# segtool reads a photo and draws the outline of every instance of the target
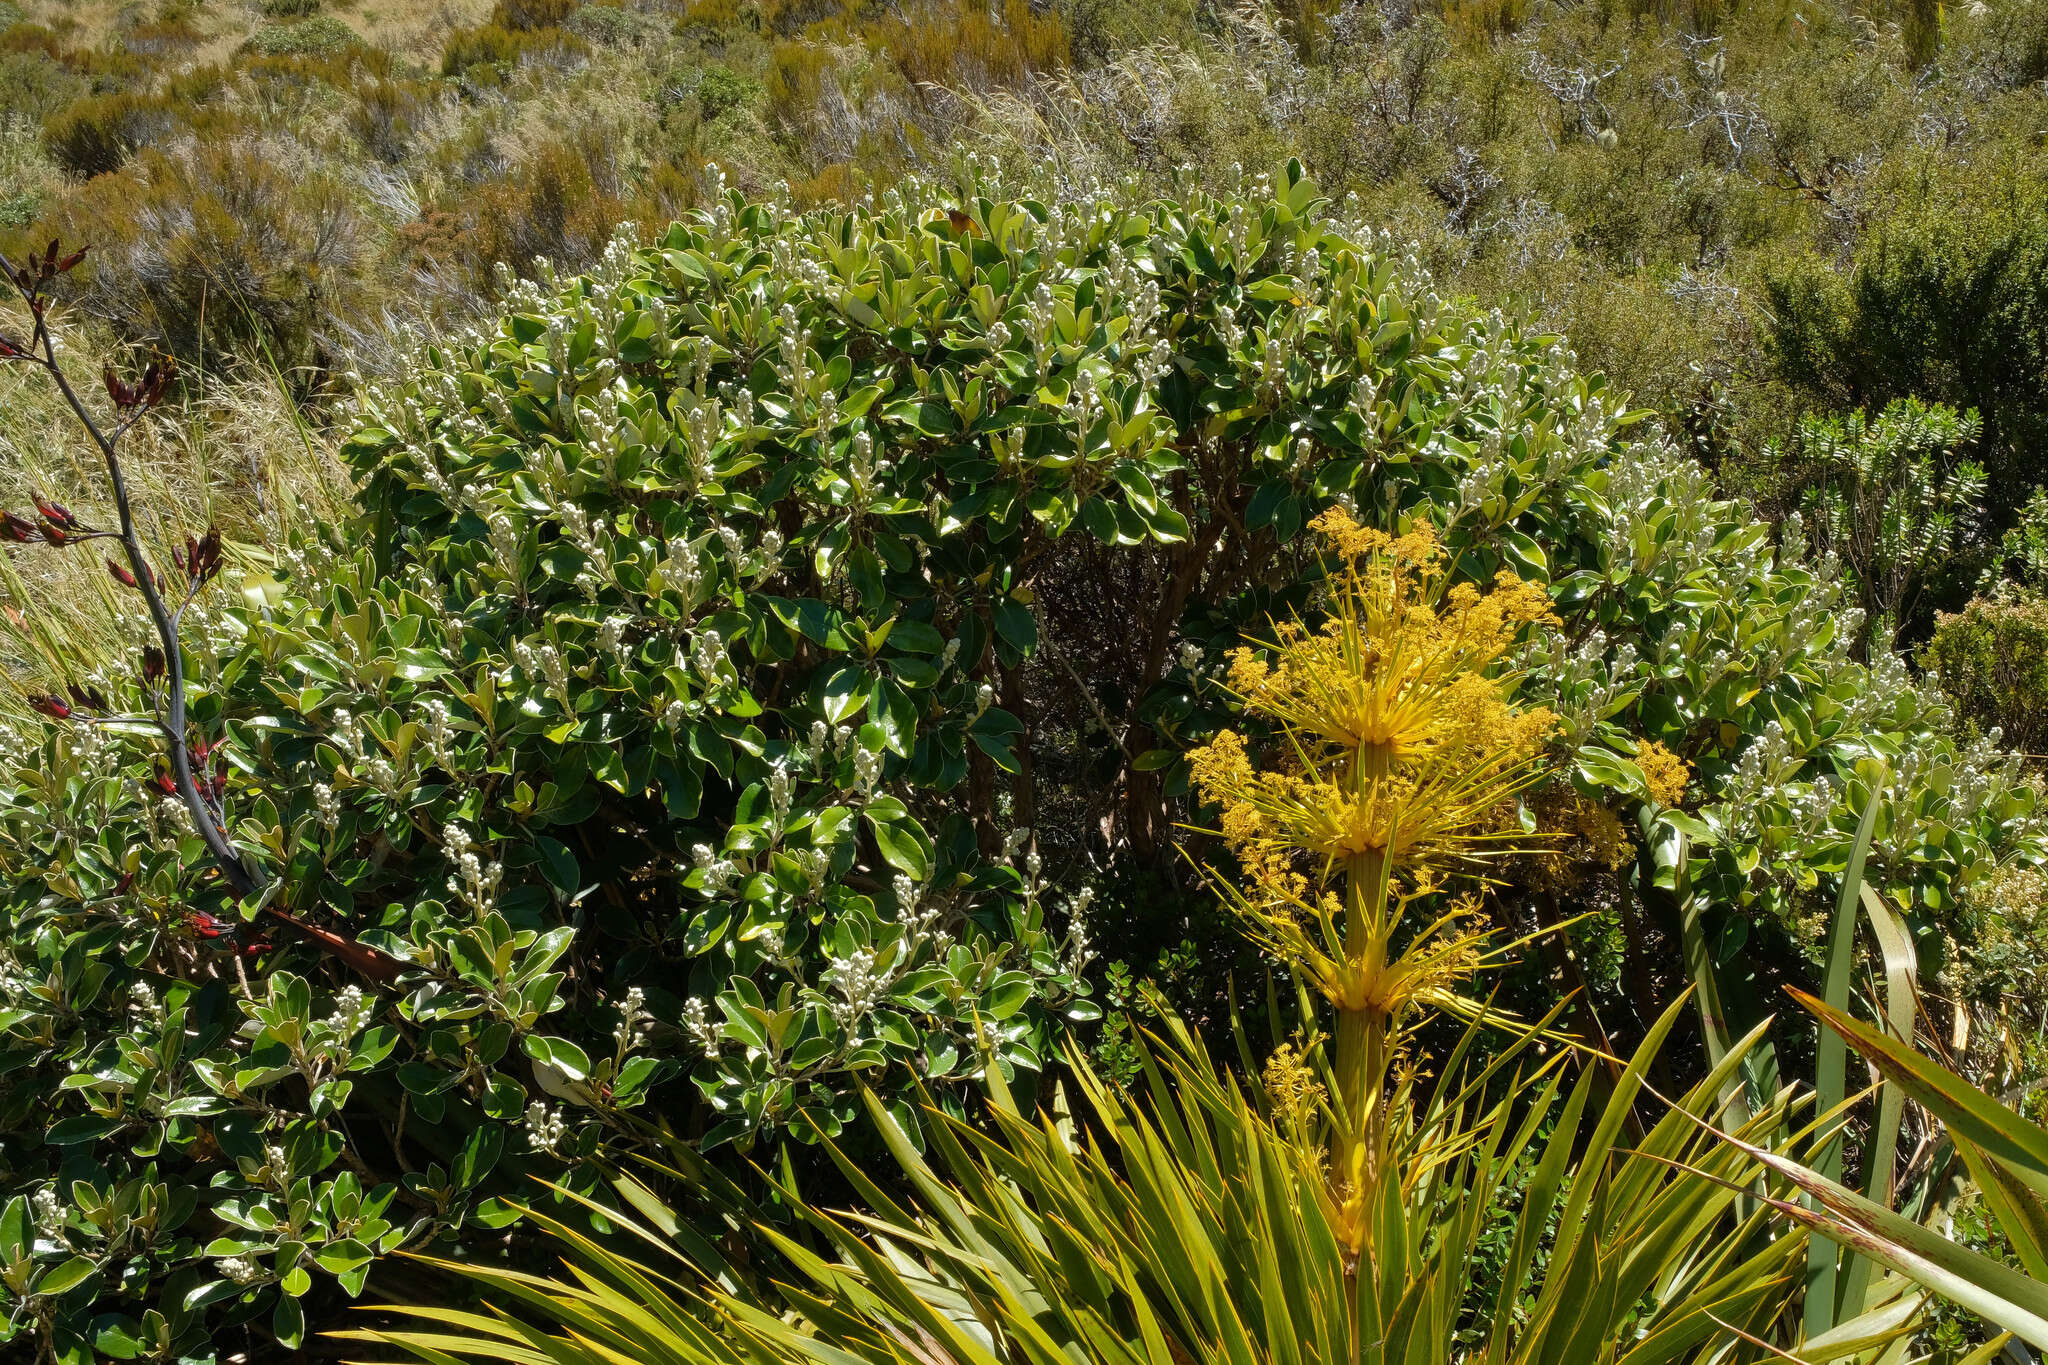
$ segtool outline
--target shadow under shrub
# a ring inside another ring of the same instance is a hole
[[[82,180],[118,170],[139,149],[163,141],[179,130],[182,122],[177,103],[152,95],[121,92],[82,98],[45,120],[44,145],[52,159],[68,173]]]

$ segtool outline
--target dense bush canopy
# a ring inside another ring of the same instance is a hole
[[[1992,747],[1959,753],[1937,702],[1882,648],[1865,664],[1838,568],[1724,501],[1549,337],[1436,294],[1385,240],[1329,216],[1297,166],[1277,182],[1153,203],[1122,193],[1052,207],[981,185],[913,186],[870,207],[802,213],[726,195],[642,249],[619,242],[592,275],[523,290],[490,332],[426,348],[403,382],[370,393],[348,454],[364,480],[361,520],[259,572],[194,631],[195,709],[241,845],[272,879],[268,906],[232,904],[153,778],[153,756],[114,725],[12,739],[0,785],[0,1066],[7,1070],[0,1278],[30,1321],[52,1316],[71,1359],[153,1340],[202,1356],[226,1324],[256,1319],[297,1342],[303,1295],[357,1290],[376,1256],[431,1242],[495,1256],[531,1173],[582,1185],[659,1123],[711,1146],[839,1132],[863,1084],[894,1100],[922,1082],[958,1099],[990,1063],[1027,1086],[1063,1024],[1088,1019],[1089,880],[1172,859],[1172,821],[1191,817],[1182,756],[1232,709],[1216,665],[1320,572],[1303,525],[1334,502],[1373,522],[1428,517],[1471,579],[1509,569],[1548,588],[1564,625],[1527,647],[1525,695],[1558,713],[1557,753],[1593,835],[1638,817],[1665,886],[1690,891],[1724,963],[1755,932],[1810,949],[1800,924],[1870,801],[1881,802],[1873,870],[1937,943],[1956,886],[2035,837],[2031,797]],[[1544,894],[1606,908],[1599,870],[1621,856],[1589,835]],[[134,706],[134,679],[77,679]]]

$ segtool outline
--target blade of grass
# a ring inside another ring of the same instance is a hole
[[[1842,878],[1823,980],[1823,998],[1830,1007],[1845,1013],[1849,1006],[1858,908],[1863,888],[1863,871],[1884,789],[1884,773],[1881,767],[1868,784],[1868,797]],[[1839,1249],[1828,1240],[1810,1240],[1804,1320],[1807,1337],[1817,1337],[1832,1329],[1837,1319]],[[1842,1038],[1822,1029],[1816,1052],[1815,1092],[1817,1113],[1830,1113],[1841,1105],[1846,1096],[1846,1046]],[[1828,1138],[1812,1159],[1814,1171],[1837,1182],[1843,1175],[1844,1141],[1840,1132]]]

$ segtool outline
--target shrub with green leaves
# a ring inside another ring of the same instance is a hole
[[[1983,460],[1994,478],[1989,491],[2000,512],[2010,512],[2044,476],[2041,453],[2048,430],[2048,294],[2048,235],[2039,185],[2021,178],[1972,172],[1925,175],[1932,184],[1880,217],[1845,271],[1831,269],[1816,257],[1786,261],[1766,277],[1769,349],[1780,376],[1838,406],[1876,407],[1912,395],[1978,410],[1985,424]]]
[[[1982,546],[1981,512],[1986,480],[1984,468],[1969,455],[1983,429],[1977,413],[1901,398],[1877,413],[1853,412],[1837,418],[1803,418],[1789,451],[1772,453],[1800,487],[1800,510],[1817,547],[1842,559],[1859,591],[1860,606],[1880,631],[1894,632],[1914,618],[1922,595],[1946,579],[1952,583]]]
[[[1565,625],[1522,660],[1584,796],[1645,817],[1667,882],[1688,877],[1747,924],[1789,934],[1846,851],[1862,806],[1883,800],[1873,875],[1920,912],[1939,913],[1951,885],[2032,838],[2030,799],[1993,753],[1958,754],[1896,657],[1856,662],[1838,567],[1784,546],[1642,427],[1552,338],[1438,296],[1387,240],[1330,218],[1294,166],[1229,195],[1147,203],[1121,191],[1055,206],[963,186],[914,186],[870,208],[799,213],[726,194],[641,248],[622,238],[590,277],[516,289],[499,325],[422,351],[402,383],[370,391],[348,456],[363,479],[361,519],[275,559],[245,555],[239,593],[188,620],[194,719],[218,768],[232,837],[276,889],[263,906],[233,903],[157,787],[148,739],[74,719],[40,734],[8,732],[0,784],[0,1274],[13,1327],[66,1359],[285,1345],[396,1248],[525,1255],[512,1206],[538,1174],[584,1190],[661,1126],[713,1148],[840,1133],[867,1087],[908,1122],[914,1085],[961,1108],[988,1059],[1025,1096],[1064,1023],[1087,1019],[1088,883],[1098,869],[1175,867],[1184,760],[1232,708],[1216,672],[1224,649],[1299,602],[1317,567],[1302,526],[1339,499],[1372,520],[1430,516],[1475,579],[1509,568],[1550,585]],[[1684,810],[1655,806],[1637,748],[1656,738],[1698,770]],[[74,678],[120,712],[148,706],[137,676]],[[1854,762],[1888,754],[1898,781],[1873,792]]]
[[[315,15],[289,22],[266,24],[257,29],[244,44],[248,52],[261,57],[330,56],[360,45],[362,40],[344,21],[329,15]]]
[[[2008,584],[1970,602],[1961,612],[1940,615],[1923,661],[1934,671],[1959,712],[1982,730],[1998,730],[2004,740],[2020,750],[2037,755],[2048,750],[2048,594]]]

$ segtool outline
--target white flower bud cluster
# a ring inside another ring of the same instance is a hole
[[[812,847],[789,850],[789,855],[796,864],[805,881],[808,892],[814,894],[822,888],[831,865],[830,850]]]
[[[264,1278],[264,1273],[248,1255],[235,1255],[223,1258],[217,1264],[217,1269],[223,1276],[237,1285],[249,1286]]]
[[[573,503],[562,503],[555,509],[565,536],[586,558],[586,567],[576,575],[576,587],[587,597],[594,597],[610,574],[609,535],[598,520]]]
[[[1083,886],[1076,894],[1069,908],[1069,928],[1066,949],[1066,970],[1077,977],[1095,956],[1092,949],[1092,937],[1087,917],[1096,896],[1093,886]]]
[[[1247,271],[1257,263],[1252,256],[1253,238],[1255,224],[1245,203],[1240,201],[1232,204],[1223,227],[1221,245],[1223,249],[1217,253],[1220,262],[1234,266],[1239,278],[1247,278]]]
[[[772,816],[772,827],[779,833],[787,824],[793,803],[794,790],[790,769],[786,764],[778,762],[771,768],[767,783]]]
[[[1793,807],[1794,826],[1802,836],[1808,839],[1819,838],[1830,826],[1837,799],[1834,786],[1828,777],[1824,775],[1816,778],[1799,797]]]
[[[68,1210],[53,1188],[46,1187],[36,1191],[31,1199],[32,1213],[36,1227],[47,1238],[62,1243],[67,1241]]]
[[[637,439],[637,433],[630,424],[633,416],[630,405],[622,405],[623,383],[616,381],[604,388],[582,395],[573,406],[571,416],[583,453],[598,460],[608,484],[616,482],[617,457],[625,445]]]
[[[337,993],[332,1011],[324,1022],[326,1027],[340,1038],[352,1038],[368,1023],[374,1012],[374,1002],[365,996],[360,987],[350,984]]]
[[[144,1026],[154,1028],[161,1027],[166,1017],[166,1009],[149,982],[137,980],[130,988],[130,1006]]]
[[[530,679],[543,682],[563,710],[573,712],[575,708],[568,689],[568,672],[559,652],[553,644],[545,643],[535,646],[524,639],[514,642],[512,650],[515,663]]]
[[[880,777],[883,766],[883,755],[878,751],[869,750],[863,746],[856,746],[853,752],[854,783],[863,796],[871,795]]]
[[[906,875],[899,874],[893,879],[892,888],[896,905],[896,918],[905,926],[908,942],[904,955],[921,944],[929,944],[934,955],[942,958],[955,941],[951,933],[938,926],[944,912],[944,906],[926,895],[925,891]]]
[[[329,738],[350,764],[361,763],[365,752],[363,734],[360,721],[348,709],[339,709],[334,714]]]
[[[864,428],[855,432],[851,439],[846,477],[852,493],[847,504],[856,517],[865,514],[875,501],[878,472],[885,467],[877,460],[872,434]]]
[[[726,652],[723,639],[718,631],[708,629],[696,634],[692,640],[690,654],[691,666],[707,690],[715,690],[729,683],[737,682],[738,675]]]
[[[452,777],[461,771],[452,751],[453,734],[450,721],[450,710],[445,702],[435,696],[421,699],[419,725],[429,755],[435,764]]]
[[[1026,323],[1029,329],[1034,349],[1043,367],[1047,362],[1051,337],[1056,323],[1056,300],[1050,281],[1042,279],[1034,290],[1028,307]]]
[[[405,789],[398,770],[391,761],[380,755],[368,759],[362,764],[359,776],[372,787],[389,798],[396,799],[405,794]]]
[[[1590,736],[1596,724],[1615,712],[1637,685],[1641,667],[1636,646],[1627,640],[1614,647],[1605,633],[1596,628],[1574,649],[1563,631],[1549,630],[1534,636],[1525,650],[1521,666],[1526,671],[1525,694],[1548,705],[1557,716],[1564,741],[1574,748]]]
[[[198,829],[189,807],[181,799],[170,796],[159,796],[154,808],[159,823],[170,827],[179,838],[197,837]]]
[[[870,948],[860,948],[843,958],[832,958],[822,975],[822,979],[837,989],[840,998],[828,1004],[832,1016],[842,1029],[854,1034],[885,995],[889,983],[885,974],[876,971],[876,955]]]
[[[720,1053],[722,1041],[722,1030],[709,1019],[705,1005],[701,999],[692,998],[684,1004],[681,1024],[685,1033],[701,1050],[706,1059],[715,1061]]]
[[[754,429],[760,425],[760,415],[758,409],[758,399],[750,387],[737,382],[729,382],[721,387],[719,392],[726,411],[734,418],[739,433],[746,444],[751,446],[755,439]]]
[[[726,891],[743,869],[738,863],[722,856],[707,843],[698,843],[692,847],[692,854],[696,867],[703,872],[703,889],[708,896],[716,896]]]
[[[1794,752],[1781,724],[1774,720],[1743,749],[1730,776],[1726,779],[1717,795],[1726,810],[1731,836],[1738,842],[1764,843],[1762,816],[1772,799],[1788,788],[1791,780],[1804,763]]]
[[[528,1141],[534,1150],[555,1154],[559,1145],[567,1135],[567,1124],[562,1114],[541,1100],[530,1101],[525,1111],[523,1124]]]
[[[503,873],[502,865],[495,861],[486,863],[478,851],[479,846],[469,832],[452,821],[443,827],[442,842],[454,869],[446,883],[448,889],[480,920],[494,911]]]
[[[995,690],[991,683],[983,682],[977,688],[975,696],[975,708],[974,717],[977,721],[991,708],[995,699]]]
[[[331,833],[337,829],[340,821],[341,807],[339,799],[331,786],[325,783],[315,783],[312,792],[316,815],[322,826]]]
[[[772,576],[781,570],[784,539],[779,531],[769,528],[763,532],[756,546],[741,560],[740,571],[748,579],[757,582]]]
[[[698,602],[705,580],[703,561],[697,546],[681,536],[672,538],[667,542],[661,572],[664,585],[674,590],[692,606]]]
[[[66,735],[72,766],[81,774],[104,775],[116,753],[109,733],[97,725],[72,726]],[[96,671],[87,677],[87,683],[104,691],[111,690],[111,686],[103,673]]]
[[[692,404],[685,415],[681,431],[686,462],[685,486],[693,490],[716,479],[716,450],[725,430],[725,410],[719,399],[714,397]]]
[[[621,1004],[621,1018],[615,1030],[615,1040],[621,1056],[630,1051],[643,1037],[650,1019],[646,1004],[645,992],[639,986],[629,988]]]
[[[1216,332],[1226,351],[1234,355],[1242,350],[1246,337],[1245,331],[1238,321],[1235,309],[1226,302],[1219,301],[1216,306]]]
[[[523,535],[503,509],[494,509],[487,519],[492,552],[500,570],[506,578],[519,586],[522,595],[524,591],[524,578],[522,562]]]
[[[791,396],[799,398],[809,393],[813,376],[811,344],[812,336],[808,328],[803,326],[794,308],[785,302],[778,312],[778,373],[784,388]]]
[[[1081,448],[1086,449],[1089,434],[1105,409],[1095,377],[1089,371],[1082,370],[1075,377],[1062,413],[1075,426],[1077,443]]]
[[[630,671],[633,666],[632,648],[626,638],[626,630],[631,624],[630,618],[619,616],[611,616],[601,623],[598,633],[598,644],[600,649],[612,655],[615,662],[622,671]]]

